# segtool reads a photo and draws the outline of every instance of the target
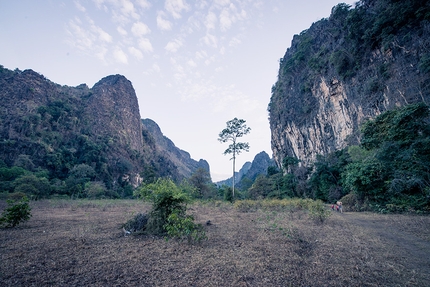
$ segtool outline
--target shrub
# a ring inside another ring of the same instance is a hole
[[[126,230],[132,233],[140,233],[144,231],[145,231],[148,220],[148,215],[140,213],[139,213],[133,217],[133,218],[126,222],[123,226]]]
[[[14,193],[9,193],[7,197],[9,199],[14,200],[12,201],[17,201],[21,200],[26,197],[26,194],[22,192],[12,192]]]
[[[97,181],[98,182],[90,181],[92,182],[87,182],[85,185],[85,190],[87,197],[93,199],[102,198],[106,196],[107,190],[105,185],[103,182]]]
[[[162,235],[167,234],[168,237],[188,240],[188,242],[194,241],[198,242],[207,237],[206,236],[202,226],[194,223],[194,217],[186,214],[186,204],[190,199],[171,179],[159,179],[154,183],[145,185],[136,191],[135,195],[152,202],[152,208],[147,223],[146,232],[153,234]]]
[[[359,211],[360,209],[358,200],[357,196],[353,193],[350,193],[341,198],[340,200],[342,203],[342,204],[344,211]]]
[[[331,214],[331,213],[326,207],[322,201],[318,200],[312,202],[308,205],[309,217],[314,220],[318,222],[323,223]]]
[[[168,217],[175,211],[185,212],[186,208],[185,204],[190,200],[176,185],[172,180],[160,178],[155,183],[151,183],[143,186],[135,192],[135,195],[151,202],[152,204],[152,208],[148,222],[148,231],[154,234],[163,234],[166,232],[165,227]]]
[[[195,242],[200,242],[205,239],[207,239],[205,232],[202,225],[194,223],[194,217],[191,215],[185,215],[178,211],[174,211],[173,213],[169,215],[165,228],[167,232],[168,237],[177,239],[182,240],[186,240],[190,243]]]
[[[31,209],[29,205],[29,200],[26,196],[19,201],[7,200],[7,204],[8,204],[7,208],[3,212],[0,218],[0,226],[5,227],[14,227],[21,223],[29,220],[31,216]]]
[[[224,191],[224,200],[229,202],[233,202],[234,199],[233,198],[232,188],[231,187],[227,187]]]

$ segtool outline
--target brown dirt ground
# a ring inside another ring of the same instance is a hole
[[[322,225],[312,221],[303,210],[297,210],[241,212],[224,203],[198,203],[191,206],[189,211],[195,215],[197,223],[204,223],[210,219],[212,225],[204,226],[209,240],[196,245],[144,235],[124,236],[120,226],[138,212],[147,212],[150,206],[137,201],[49,201],[31,202],[33,216],[29,221],[13,229],[0,229],[0,286],[430,286],[430,216],[384,215],[368,213],[334,213]],[[0,201],[0,212],[6,204]]]

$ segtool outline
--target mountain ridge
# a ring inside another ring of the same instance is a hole
[[[144,125],[140,116],[137,98],[132,83],[123,75],[111,75],[103,78],[90,89],[85,83],[75,87],[63,86],[50,81],[40,74],[30,69],[22,71],[18,70],[12,71],[0,66],[0,133],[1,139],[0,161],[10,168],[20,158],[27,158],[37,168],[47,171],[51,180],[56,179],[65,182],[72,176],[72,171],[79,167],[95,171],[95,176],[91,176],[91,181],[100,181],[110,190],[122,189],[129,185],[136,187],[144,181],[149,181],[156,177],[167,176],[178,182],[188,177],[200,166],[209,170],[209,165],[205,160],[196,161],[191,158],[188,153],[179,149],[170,140],[156,141],[163,139],[163,135],[155,132]]]

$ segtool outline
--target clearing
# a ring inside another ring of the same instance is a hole
[[[204,226],[209,240],[196,245],[149,236],[124,236],[121,226],[136,213],[149,211],[150,206],[139,201],[125,200],[73,201],[46,200],[31,203],[33,216],[29,221],[13,229],[0,229],[0,286],[7,286],[333,286],[430,286],[430,216],[388,215],[349,212],[342,214],[335,212],[322,224],[312,221],[304,210],[261,210],[243,213],[227,203],[197,203],[189,207],[189,211],[194,214],[197,222],[203,224],[210,220],[212,224]],[[7,205],[2,201],[0,205],[0,212]]]

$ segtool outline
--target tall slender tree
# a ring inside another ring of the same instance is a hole
[[[231,142],[228,148],[224,151],[223,155],[232,154],[233,166],[233,174],[232,181],[233,179],[232,188],[232,195],[234,200],[235,182],[235,165],[236,155],[238,155],[243,151],[249,151],[249,143],[245,142],[237,142],[237,139],[249,133],[252,128],[246,127],[246,120],[234,118],[226,123],[227,127],[220,132],[218,140],[223,143],[227,142]]]

